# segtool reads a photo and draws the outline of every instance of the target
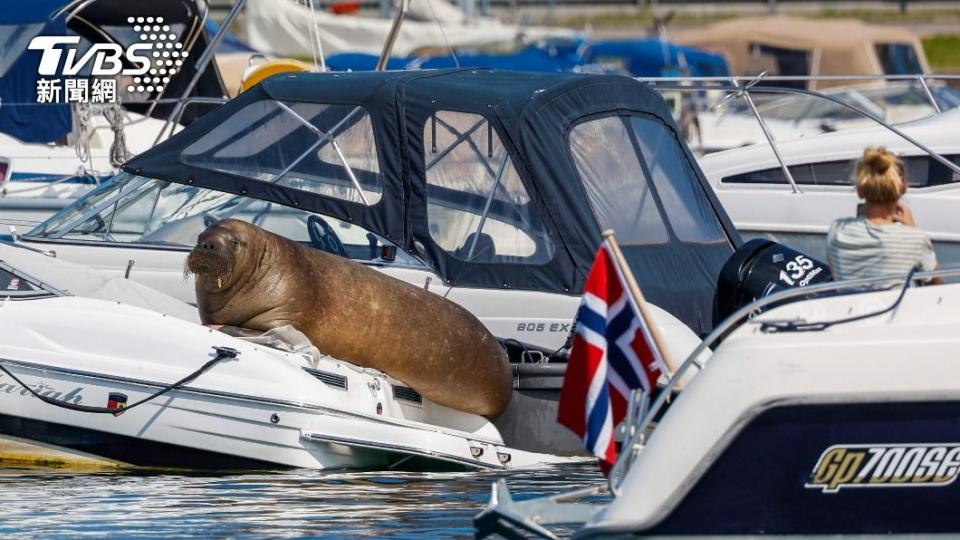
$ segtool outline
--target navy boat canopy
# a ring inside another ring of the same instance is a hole
[[[684,142],[661,96],[649,87],[625,76],[513,72],[473,69],[402,72],[300,73],[274,76],[207,115],[168,140],[127,162],[123,168],[134,174],[249,196],[332,216],[367,228],[424,260],[448,284],[468,287],[505,288],[579,294],[605,229],[613,229],[647,298],[702,334],[712,326],[713,299],[719,270],[740,240]]]

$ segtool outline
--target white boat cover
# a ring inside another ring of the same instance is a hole
[[[76,296],[111,301],[147,309],[192,322],[200,323],[198,310],[192,306],[140,283],[114,275],[6,243],[0,243],[0,260],[30,277]]]
[[[463,12],[458,8],[446,0],[412,0],[409,5],[406,17],[407,20],[424,21],[459,24],[464,22],[466,18]]]
[[[250,45],[263,53],[304,58],[313,57],[315,39],[312,27],[316,26],[324,55],[342,52],[380,54],[393,20],[351,15],[338,15],[318,10],[312,12],[308,7],[293,0],[248,0],[245,14],[247,38]],[[412,0],[408,17],[402,25],[392,52],[398,56],[408,55],[419,49],[445,47],[447,42],[453,47],[474,47],[515,42],[526,42],[547,37],[573,37],[576,32],[566,29],[509,25],[487,18],[466,20],[458,10],[442,0]],[[425,2],[433,2],[431,11]]]

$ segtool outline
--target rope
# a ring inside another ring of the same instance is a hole
[[[48,404],[69,410],[97,414],[112,414],[117,417],[124,412],[163,395],[192,381],[222,360],[230,358],[235,358],[240,354],[237,350],[227,347],[213,347],[217,353],[215,357],[204,364],[198,369],[176,382],[162,388],[153,394],[143,399],[123,408],[96,407],[76,404],[65,402],[40,394],[21,380],[0,362],[0,370],[9,376],[35,397]]]
[[[90,158],[90,146],[91,108],[90,103],[80,102],[75,104],[74,110],[77,117],[77,127],[74,145],[76,154],[82,163],[86,163]]]
[[[123,111],[118,103],[113,103],[103,110],[103,114],[109,125],[113,133],[114,139],[110,149],[110,162],[112,167],[118,168],[132,156],[126,146],[124,127],[124,122]]]

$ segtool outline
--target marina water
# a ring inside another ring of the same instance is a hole
[[[68,538],[109,536],[113,537],[242,536],[351,538],[362,537],[397,538],[432,538],[473,537],[472,519],[489,501],[491,483],[505,477],[517,499],[524,499],[605,482],[595,465],[580,465],[514,472],[506,476],[501,473],[333,472],[306,470],[236,474],[214,474],[155,471],[76,472],[52,469],[0,468],[0,491],[6,504],[0,505],[0,537]]]

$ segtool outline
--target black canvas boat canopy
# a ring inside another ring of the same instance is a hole
[[[195,122],[191,127],[125,164],[124,169],[135,174],[245,195],[332,216],[367,228],[423,259],[449,284],[468,287],[505,288],[579,294],[605,229],[612,227],[648,300],[678,317],[699,334],[710,330],[717,273],[740,240],[685,144],[660,95],[626,76],[530,73],[464,69],[412,72],[312,74],[297,73],[273,77]]]

